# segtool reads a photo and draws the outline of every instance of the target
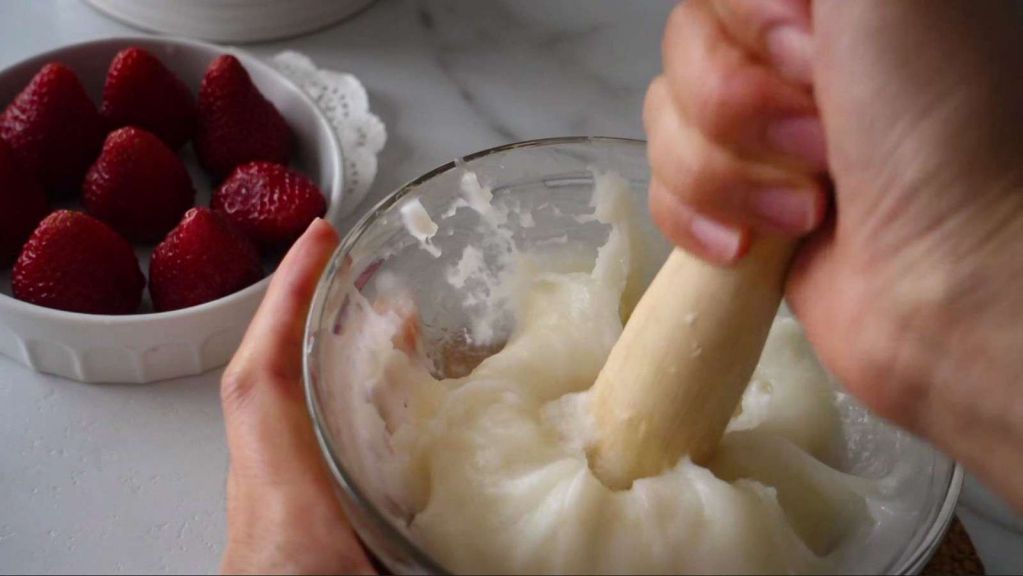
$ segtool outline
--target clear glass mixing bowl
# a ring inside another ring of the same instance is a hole
[[[361,427],[352,412],[369,399],[351,397],[349,373],[333,366],[335,352],[350,323],[340,322],[352,290],[358,290],[370,300],[389,293],[398,277],[402,285],[413,287],[411,296],[420,315],[422,342],[438,376],[462,375],[488,353],[484,350],[465,351],[459,340],[470,320],[461,294],[448,283],[445,271],[459,260],[464,246],[482,244],[484,239],[467,209],[441,218],[460,195],[460,180],[467,169],[477,174],[480,180],[492,186],[495,201],[511,202],[516,211],[532,211],[532,221],[513,220],[514,240],[520,250],[552,243],[576,247],[585,255],[596,256],[596,249],[607,239],[607,226],[575,216],[593,213],[590,204],[593,181],[591,169],[617,172],[630,183],[635,213],[646,215],[646,191],[649,174],[643,141],[606,138],[563,138],[524,142],[483,151],[435,169],[392,193],[348,233],[320,280],[307,322],[305,358],[306,393],[320,444],[336,482],[338,496],[355,529],[371,552],[394,573],[446,573],[445,569],[418,546],[395,512],[379,470],[374,470],[374,454],[389,448],[386,432]],[[904,455],[896,445],[911,443],[920,468],[911,475],[909,530],[904,541],[881,540],[868,544],[877,563],[849,565],[849,571],[910,574],[919,572],[937,548],[951,520],[963,477],[958,465],[905,434],[894,434],[862,441],[845,464],[847,471],[869,475],[892,465]],[[435,259],[405,227],[400,207],[417,198],[441,228],[432,240],[442,255]],[[640,233],[645,241],[643,272],[650,279],[670,249],[645,215]],[[447,352],[454,349],[463,351],[453,356]]]

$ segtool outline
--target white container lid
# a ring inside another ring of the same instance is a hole
[[[266,41],[299,35],[332,25],[368,6],[373,0],[110,0],[84,0],[103,13],[127,24],[144,30],[220,42],[240,43]]]

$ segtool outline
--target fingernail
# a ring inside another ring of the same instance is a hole
[[[316,217],[310,225],[310,228],[325,229],[334,229],[333,225],[322,217]]]
[[[771,225],[784,231],[799,233],[808,232],[817,224],[817,209],[815,199],[813,195],[801,190],[781,188],[771,188],[755,191],[750,200],[752,209],[757,215],[768,221]]]
[[[742,240],[740,231],[700,215],[694,215],[690,224],[691,231],[696,240],[702,245],[710,256],[718,260],[728,262],[734,260],[738,255]]]
[[[822,170],[827,167],[827,152],[824,131],[821,121],[815,116],[805,116],[778,120],[768,125],[766,137],[769,145],[779,152],[799,158],[808,163],[811,167]]]
[[[792,24],[780,24],[767,32],[765,36],[765,46],[772,63],[785,78],[808,84],[812,83],[812,61],[813,43],[811,35],[807,30]]]

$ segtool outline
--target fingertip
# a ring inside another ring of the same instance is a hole
[[[278,269],[277,274],[288,276],[295,274],[304,276],[309,274],[308,268],[322,267],[324,262],[339,242],[338,233],[330,223],[321,218],[317,218],[310,223],[306,230],[292,246],[289,250]]]
[[[655,223],[671,242],[704,260],[713,264],[726,266],[734,264],[745,255],[749,248],[749,235],[744,228],[722,222],[697,212],[674,195],[657,181],[652,181],[650,188],[649,203],[652,217]]]
[[[333,226],[326,220],[321,217],[316,217],[312,222],[308,228],[312,230],[323,231],[329,230],[336,233]]]
[[[736,262],[744,252],[747,244],[746,236],[741,229],[730,226],[697,213],[692,215],[689,224],[689,232],[702,248],[699,252],[706,259],[718,264],[730,264]]]
[[[651,80],[644,97],[642,113],[642,118],[645,130],[649,133],[663,118],[665,109],[671,105],[671,101],[670,90],[667,79],[664,74],[660,74]]]
[[[336,243],[339,241],[339,236],[337,231],[332,224],[323,218],[319,217],[313,220],[303,235],[307,235],[322,241],[328,241]]]
[[[826,207],[826,197],[818,187],[791,187],[779,186],[762,188],[750,192],[748,203],[750,213],[750,224],[760,231],[782,234],[795,237],[809,233],[818,227],[824,218]]]

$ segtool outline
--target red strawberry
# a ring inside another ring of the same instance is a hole
[[[292,133],[285,120],[271,102],[264,97],[252,82],[249,75],[236,58],[229,55],[222,55],[211,63],[203,79],[198,96],[199,123],[195,141],[196,152],[201,163],[216,179],[223,177],[240,164],[255,160],[265,160],[286,164],[292,151]]]
[[[188,172],[180,159],[156,136],[139,128],[127,127],[111,133],[107,138],[100,156],[88,171],[83,184],[83,205],[89,213],[109,224],[130,240],[143,242],[159,240],[180,221],[181,216],[194,204],[195,194]]]
[[[100,111],[111,129],[127,126],[135,126],[146,129],[160,138],[173,150],[177,150],[193,136],[197,120],[197,110],[194,98],[189,88],[154,56],[142,48],[130,47],[119,52],[111,62],[106,79]]]
[[[102,119],[73,71],[60,63],[50,63],[43,67],[0,116],[0,137],[9,144],[22,166],[34,173],[51,193],[72,194],[77,192],[85,172],[98,153],[105,133]]]
[[[181,222],[155,249],[151,258],[149,286],[154,306],[157,311],[168,311],[202,304],[236,292],[260,280],[263,274],[258,252],[253,244],[221,215],[206,208],[197,207],[188,211]]]
[[[46,217],[35,230],[24,247],[14,267],[12,281],[13,294],[18,299],[46,307],[70,311],[97,314],[125,314],[135,312],[140,304],[145,281],[131,245],[107,225],[81,212],[59,210]]]
[[[313,182],[303,175],[279,164],[261,161],[244,164],[238,167],[220,187],[214,191],[211,201],[211,208],[224,214],[260,246],[265,249],[287,246],[296,240],[314,219],[325,215],[326,205],[323,195]]]
[[[40,221],[47,215],[48,207],[45,190],[35,177],[20,167],[8,145],[0,139],[0,266],[5,267],[14,262],[24,243]]]

